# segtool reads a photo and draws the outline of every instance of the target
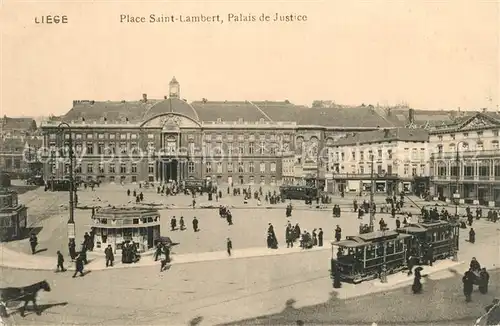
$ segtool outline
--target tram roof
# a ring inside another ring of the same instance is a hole
[[[158,210],[154,208],[132,207],[105,207],[107,208],[102,208],[95,212],[95,218],[110,216],[111,214],[115,219],[125,218],[129,218],[133,215],[139,215],[151,213],[158,213]]]

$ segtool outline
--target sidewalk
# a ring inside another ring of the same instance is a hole
[[[305,250],[298,247],[288,248],[269,249],[264,247],[250,248],[246,248],[232,251],[232,255],[229,257],[226,251],[222,251],[198,253],[178,254],[173,253],[171,256],[172,260],[171,265],[181,264],[222,260],[272,256],[304,253],[314,251],[322,251],[331,250],[330,241],[325,240],[325,247],[315,247],[311,249]],[[16,252],[0,245],[0,266],[9,268],[35,270],[55,270],[56,264],[56,257],[50,257],[38,255],[30,255]],[[115,263],[112,269],[121,268],[133,268],[160,265],[159,261],[155,261],[150,251],[142,255],[142,259],[138,262],[133,264],[122,264],[119,255],[115,255]],[[104,254],[88,252],[89,263],[85,267],[86,270],[96,271],[110,269],[105,267],[105,259]],[[71,261],[65,260],[65,267],[69,270],[75,270],[74,265]]]

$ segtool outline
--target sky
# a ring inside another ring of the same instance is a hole
[[[289,100],[293,103],[309,105],[315,100],[332,100],[339,104],[354,105],[364,104],[394,105],[404,103],[418,109],[448,109],[477,110],[481,108],[498,109],[500,91],[499,72],[500,14],[499,1],[459,0],[403,0],[245,1],[47,1],[32,1],[0,0],[0,114],[10,116],[36,116],[65,113],[71,108],[73,100],[139,100],[145,92],[149,98],[161,98],[168,93],[168,83],[174,75],[181,84],[181,97],[189,100]],[[185,23],[120,23],[120,15],[143,16],[147,18],[151,15],[220,15],[224,23],[193,24]],[[260,14],[272,15],[307,14],[307,22],[259,22]],[[68,24],[35,24],[35,17],[50,15],[67,15]],[[229,23],[226,18],[231,14],[256,15],[257,22]]]

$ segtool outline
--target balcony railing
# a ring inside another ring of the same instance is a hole
[[[351,178],[362,179],[369,179],[372,177],[371,173],[365,173],[361,174],[357,173],[334,173],[332,178],[339,179],[347,179]],[[373,173],[373,178],[398,178],[398,174],[380,173]]]
[[[477,157],[484,157],[499,156],[500,158],[500,149],[494,149],[492,150],[460,150],[459,153],[459,157],[464,157],[468,158]],[[431,159],[456,159],[457,152],[455,151],[448,151],[450,152],[445,152],[431,153]]]

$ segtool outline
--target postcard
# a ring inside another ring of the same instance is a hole
[[[0,323],[7,325],[366,325],[423,324],[500,325],[498,219],[500,207],[500,51],[500,5],[498,1],[357,0],[183,1],[153,0],[0,0]]]

